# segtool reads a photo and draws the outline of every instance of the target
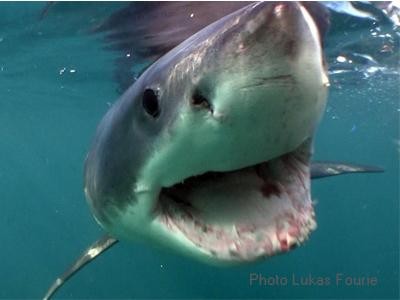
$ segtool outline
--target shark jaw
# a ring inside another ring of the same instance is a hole
[[[155,212],[156,220],[165,226],[172,234],[181,233],[196,247],[207,255],[226,262],[233,262],[251,261],[286,251],[302,243],[316,226],[310,193],[309,152],[309,142],[307,141],[295,150],[272,160],[238,170],[227,172],[212,172],[190,178],[169,188],[163,188],[160,194]]]
[[[310,174],[309,161],[311,154],[311,140],[309,138],[293,151],[284,154],[268,161],[239,169],[222,172],[208,172],[189,177],[168,187],[164,187],[152,193],[148,189],[136,190],[137,194],[142,194],[138,201],[114,213],[110,223],[100,223],[104,228],[116,236],[131,240],[142,238],[164,247],[172,249],[214,265],[238,264],[259,260],[282,252],[286,252],[307,240],[309,233],[316,228],[313,206],[310,195]]]

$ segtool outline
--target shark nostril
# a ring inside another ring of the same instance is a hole
[[[196,107],[201,107],[206,108],[210,110],[212,110],[211,105],[207,98],[198,90],[196,89],[193,94],[192,96],[191,103]]]

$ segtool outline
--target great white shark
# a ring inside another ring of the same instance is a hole
[[[110,109],[99,124],[90,150],[85,161],[84,176],[84,191],[94,217],[107,234],[86,250],[73,266],[52,285],[45,298],[49,298],[67,279],[83,266],[120,240],[146,241],[216,265],[229,265],[253,262],[291,249],[302,244],[316,227],[310,184],[311,179],[350,172],[379,171],[354,165],[311,163],[314,134],[324,112],[329,84],[322,48],[323,38],[329,22],[327,11],[317,3],[275,2],[262,2],[243,5],[237,10],[222,17],[189,37],[149,66]]]
[[[150,66],[109,111],[100,123],[85,163],[85,194],[96,220],[106,231],[119,238],[128,240],[147,239],[208,262],[219,263],[234,263],[253,260],[287,250],[294,245],[301,243],[315,226],[310,190],[309,160],[312,152],[312,139],[325,107],[329,82],[324,65],[319,31],[312,17],[305,7],[297,3],[274,3],[262,2],[251,4],[215,22],[189,38]]]

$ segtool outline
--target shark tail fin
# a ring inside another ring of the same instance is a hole
[[[320,161],[312,162],[311,169],[311,178],[314,179],[339,175],[353,173],[377,173],[384,172],[383,168],[376,166],[365,165],[357,164],[353,164],[341,162]]]
[[[58,277],[50,287],[47,292],[43,299],[46,300],[50,299],[55,293],[65,282],[82,268],[90,262],[110,248],[118,242],[118,240],[107,234],[96,241],[86,249],[70,267],[59,277]]]

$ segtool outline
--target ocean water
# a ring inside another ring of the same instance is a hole
[[[273,299],[296,298],[386,298],[399,299],[399,121],[400,110],[399,53],[399,33],[393,25],[334,13],[332,29],[327,38],[326,51],[330,65],[331,88],[326,112],[317,134],[315,148],[315,159],[342,161],[382,166],[385,173],[347,175],[313,181],[312,191],[316,204],[318,227],[307,243],[295,250],[252,265],[226,268],[215,268],[147,245],[122,242],[77,274],[56,294],[57,298],[269,298]],[[42,298],[50,284],[86,247],[103,233],[90,214],[82,189],[83,162],[96,126],[109,107],[119,97],[118,85],[114,79],[116,53],[107,49],[101,36],[89,34],[90,28],[123,4],[64,4],[46,11],[46,3],[0,3],[0,191],[1,195],[0,222],[0,298]],[[250,278],[255,275],[267,277],[268,284],[251,283]],[[317,278],[323,278],[323,285],[316,284]],[[368,280],[376,284],[366,286]],[[308,284],[299,285],[300,280]],[[337,283],[337,277],[344,279]],[[364,285],[359,284],[364,277]]]

